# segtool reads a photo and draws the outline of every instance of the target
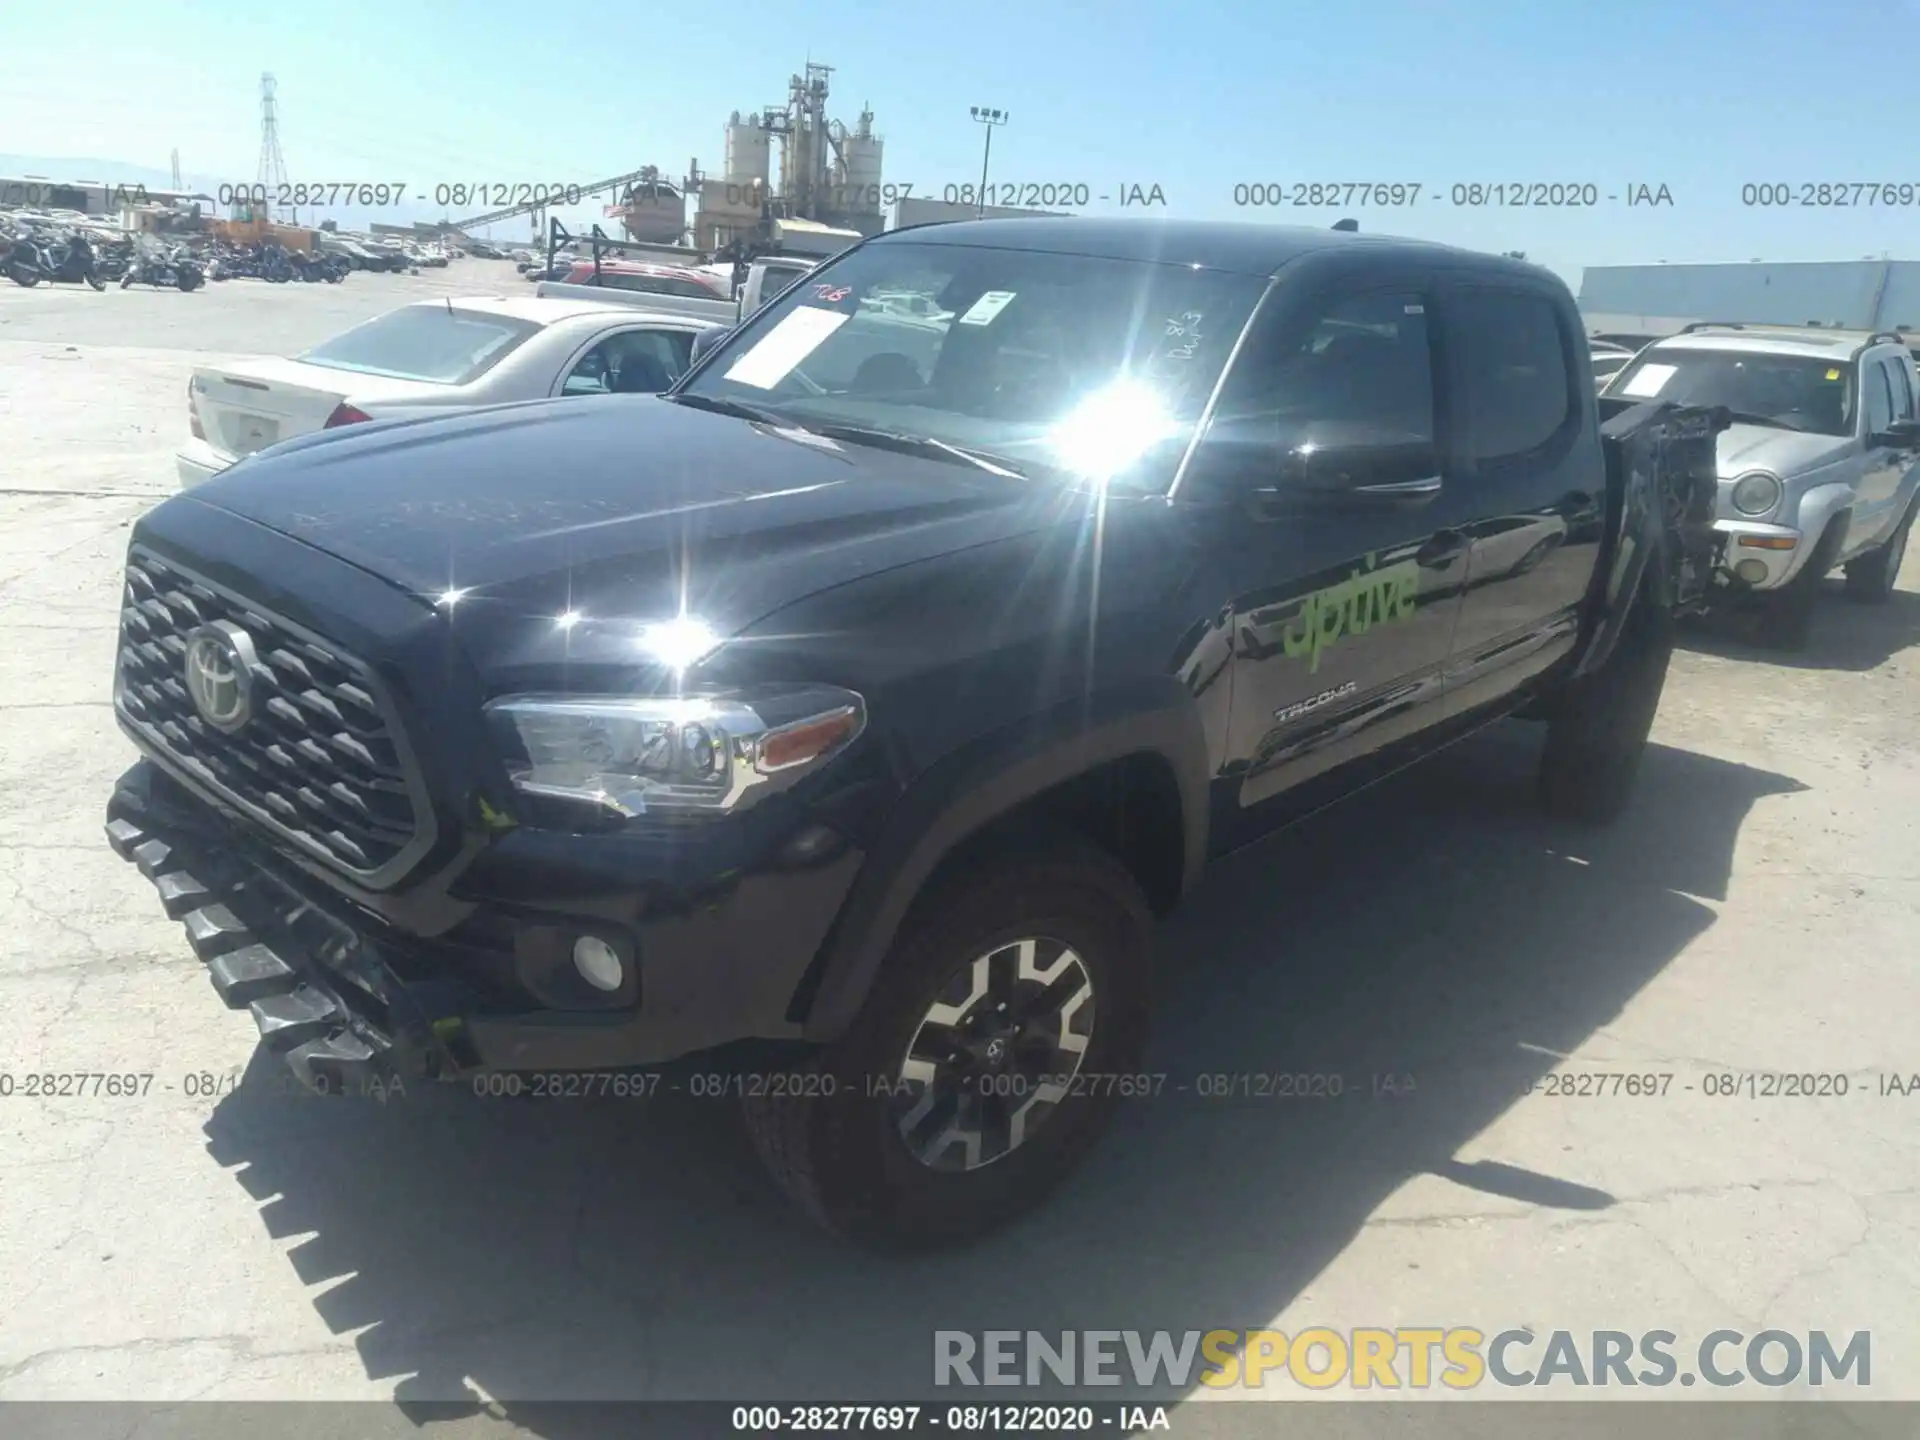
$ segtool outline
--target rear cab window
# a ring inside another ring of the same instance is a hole
[[[408,305],[348,331],[295,358],[302,363],[368,375],[457,386],[469,383],[486,373],[543,327],[514,317],[435,304]]]

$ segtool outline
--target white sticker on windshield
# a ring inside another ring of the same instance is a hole
[[[761,389],[770,389],[781,381],[851,316],[813,307],[798,307],[787,315],[726,371],[723,379]]]
[[[988,291],[979,296],[976,300],[960,318],[958,324],[986,326],[1016,298],[1016,292],[1006,291]]]
[[[1656,396],[1677,370],[1677,366],[1648,363],[1622,389],[1622,395],[1646,398]]]

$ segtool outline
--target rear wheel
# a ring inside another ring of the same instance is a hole
[[[859,1243],[891,1251],[928,1249],[972,1240],[1036,1206],[1079,1162],[1110,1121],[1143,1057],[1150,1003],[1149,916],[1137,883],[1115,859],[1076,836],[1037,838],[964,865],[915,906],[854,1025],[808,1070],[783,1079],[779,1095],[749,1097],[744,1110],[756,1148],[780,1185],[817,1221]]]
[[[8,273],[17,285],[28,288],[36,286],[41,278],[38,270],[27,263],[15,261],[8,266]]]
[[[1914,520],[1914,509],[1910,508],[1886,543],[1868,554],[1849,562],[1845,568],[1845,594],[1851,599],[1867,603],[1884,603],[1892,596],[1904,557]]]
[[[1636,599],[1614,651],[1600,670],[1571,682],[1555,707],[1538,773],[1538,790],[1544,808],[1558,816],[1593,824],[1611,823],[1626,806],[1659,703],[1674,646],[1674,616],[1643,587]]]

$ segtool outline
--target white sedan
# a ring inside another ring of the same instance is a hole
[[[367,420],[427,416],[445,410],[553,397],[664,390],[688,368],[694,337],[714,322],[651,312],[629,304],[543,297],[488,297],[415,302],[355,327],[292,359],[262,358],[230,366],[196,368],[188,386],[191,441],[176,457],[180,484],[192,487],[251,454],[297,435]]]

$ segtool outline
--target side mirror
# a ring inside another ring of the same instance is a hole
[[[729,338],[737,327],[717,327],[700,331],[694,338],[691,349],[689,367],[698,364],[706,354]]]
[[[1895,420],[1885,431],[1871,438],[1874,445],[1898,448],[1906,448],[1920,445],[1920,420],[1912,419]]]

